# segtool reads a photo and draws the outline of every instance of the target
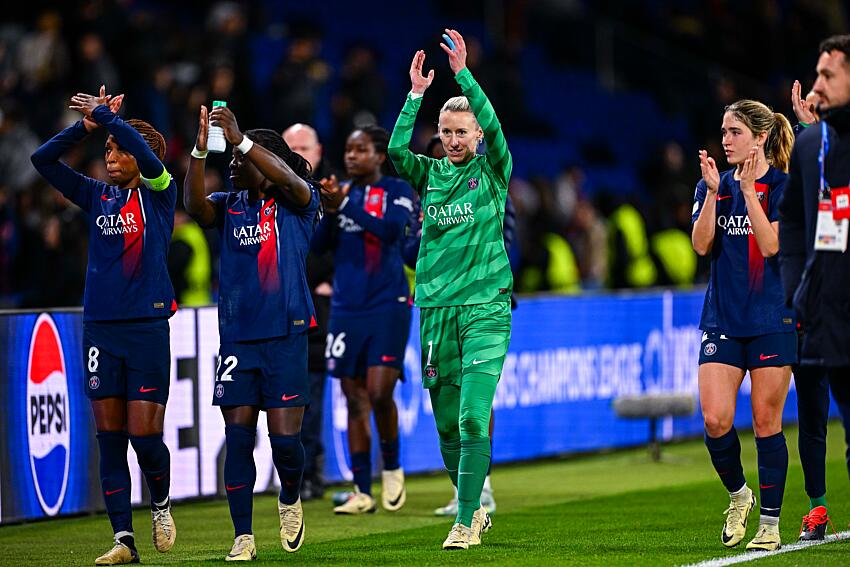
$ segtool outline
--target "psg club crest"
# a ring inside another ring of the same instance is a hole
[[[478,178],[474,177],[473,177],[468,180],[468,186],[469,190],[473,190],[477,188],[479,182]]]
[[[707,356],[711,356],[715,354],[717,350],[716,344],[712,342],[710,342],[705,345],[704,350],[704,354]]]
[[[268,216],[272,213],[273,207],[274,206],[270,205],[264,209],[264,216]]]
[[[217,384],[215,388],[215,396],[218,398],[222,398],[224,393],[223,390],[223,384]]]
[[[99,388],[100,384],[100,380],[98,376],[94,375],[90,377],[89,382],[89,387],[91,390],[95,390]]]
[[[763,192],[757,192],[757,197],[759,201],[759,202],[763,202],[765,198],[765,193]]]
[[[424,372],[426,377],[432,379],[438,378],[437,377],[438,373],[436,367],[432,365],[428,365],[427,367],[426,365]]]

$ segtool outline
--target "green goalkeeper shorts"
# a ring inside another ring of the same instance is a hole
[[[426,389],[447,384],[460,385],[462,375],[468,372],[474,372],[500,376],[510,340],[511,330],[511,304],[507,302],[492,302],[482,304],[444,307],[422,308],[420,314],[421,354],[423,385]]]

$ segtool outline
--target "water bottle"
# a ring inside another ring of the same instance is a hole
[[[207,146],[209,152],[216,153],[223,153],[226,149],[226,141],[222,127],[214,126],[209,126]],[[213,110],[217,107],[226,107],[228,104],[224,101],[213,101]]]

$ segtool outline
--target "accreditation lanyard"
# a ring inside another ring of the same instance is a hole
[[[850,187],[830,188],[825,175],[825,163],[829,148],[828,128],[826,122],[821,120],[821,144],[818,158],[819,168],[819,183],[818,210],[814,248],[818,251],[828,251],[843,252],[847,250],[848,236],[848,219],[850,219]]]

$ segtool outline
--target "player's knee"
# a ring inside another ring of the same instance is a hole
[[[139,462],[142,467],[167,467],[170,460],[170,454],[168,449],[163,440],[162,434],[156,434],[143,436],[130,435],[129,439],[137,456]]]
[[[774,435],[780,432],[782,428],[781,417],[781,412],[774,408],[766,407],[759,408],[753,407],[753,429],[756,437],[765,437]]]
[[[704,411],[704,428],[709,437],[715,438],[720,437],[726,433],[732,428],[733,422],[733,416],[708,411]]]
[[[484,416],[478,415],[474,412],[463,412],[460,417],[459,422],[460,435],[464,438],[468,438],[487,437],[489,433],[489,412]]]
[[[349,418],[355,419],[364,417],[369,415],[370,407],[368,397],[360,395],[347,396],[347,406]]]
[[[380,414],[391,412],[395,405],[392,393],[392,391],[387,392],[379,389],[369,390],[369,401],[375,413]]]

